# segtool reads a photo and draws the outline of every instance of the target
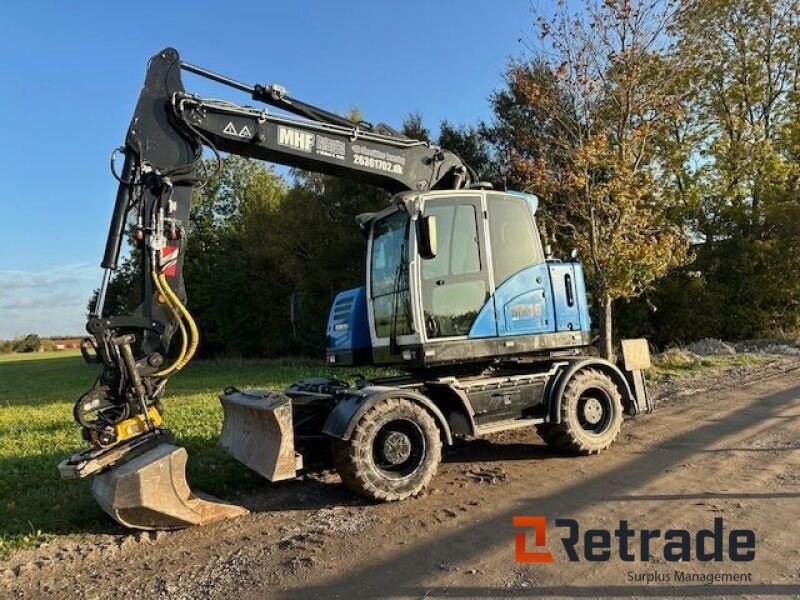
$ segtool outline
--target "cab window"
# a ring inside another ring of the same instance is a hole
[[[428,280],[450,275],[461,275],[479,272],[481,268],[477,232],[477,223],[474,205],[464,204],[462,205],[451,205],[433,206],[426,210],[426,215],[435,215],[437,222],[437,232],[439,252],[436,257],[423,261],[422,268],[423,278]]]
[[[411,303],[408,282],[408,215],[404,212],[398,211],[378,221],[374,225],[370,267],[371,277],[371,293],[375,322],[376,336],[383,337],[413,333],[413,320],[411,314]]]
[[[491,194],[487,198],[490,238],[495,285],[498,286],[512,275],[529,266],[543,262],[543,255],[535,223],[528,204],[524,198],[505,195]]]

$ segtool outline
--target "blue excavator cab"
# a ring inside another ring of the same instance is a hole
[[[451,363],[479,362],[510,356],[546,354],[590,345],[590,324],[583,268],[577,260],[564,261],[546,257],[535,220],[539,198],[530,194],[484,190],[450,190],[421,193],[408,192],[397,195],[388,209],[372,215],[361,215],[358,223],[369,232],[366,285],[339,293],[331,308],[327,329],[327,361],[336,365],[384,364],[411,369]],[[434,253],[426,246],[428,237],[435,240]],[[434,232],[425,232],[425,226],[435,228]]]

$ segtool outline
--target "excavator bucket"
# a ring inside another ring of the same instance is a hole
[[[229,454],[248,467],[271,481],[279,481],[295,477],[297,470],[302,469],[302,455],[295,453],[291,398],[281,393],[254,390],[245,392],[230,388],[220,398],[224,412],[224,421],[219,443]]]
[[[223,502],[212,497],[193,494],[188,485],[185,473],[187,454],[185,449],[168,443],[160,443],[147,451],[117,464],[93,478],[92,493],[99,504],[111,517],[126,527],[145,530],[174,529],[197,525],[204,525],[244,515],[248,512],[245,508]]]

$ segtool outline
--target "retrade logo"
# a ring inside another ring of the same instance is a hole
[[[694,532],[683,529],[633,529],[626,520],[620,520],[616,529],[588,529],[582,531],[579,522],[573,519],[555,519],[555,525],[559,530],[559,538],[569,561],[605,562],[614,559],[629,562],[649,562],[654,555],[659,555],[667,562],[684,562],[695,560],[702,562],[722,562],[728,560],[735,562],[748,562],[755,559],[756,549],[756,536],[754,531],[747,529],[732,529],[726,533],[724,518],[716,517],[710,529],[700,529]],[[546,550],[547,525],[545,516],[513,516],[512,527],[523,530],[515,532],[515,561],[525,563],[545,563],[554,561],[553,555]]]
[[[529,563],[534,563],[553,562],[553,557],[550,552],[542,551],[528,551],[526,543],[527,536],[525,531],[515,533],[515,558],[516,562]],[[544,516],[514,516],[512,522],[514,528],[524,528],[533,529],[534,533],[534,545],[538,548],[546,546],[546,521]]]

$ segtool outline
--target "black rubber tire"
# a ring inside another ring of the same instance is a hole
[[[586,368],[573,375],[567,384],[561,400],[560,423],[536,425],[537,432],[549,447],[560,452],[581,455],[592,455],[608,448],[615,440],[620,430],[623,418],[623,410],[620,391],[608,375],[596,369]],[[579,414],[583,401],[594,396],[603,407],[601,422],[595,425],[598,431],[590,431],[592,424],[583,423]]]
[[[345,486],[352,491],[371,499],[381,501],[397,501],[419,494],[428,484],[435,474],[441,460],[442,444],[438,428],[432,416],[421,406],[407,399],[391,398],[379,402],[371,408],[360,418],[349,440],[334,440],[332,452],[334,465]],[[394,423],[414,423],[419,435],[419,443],[412,443],[411,448],[419,454],[414,460],[413,471],[399,476],[392,476],[375,462],[374,444],[378,435]]]

